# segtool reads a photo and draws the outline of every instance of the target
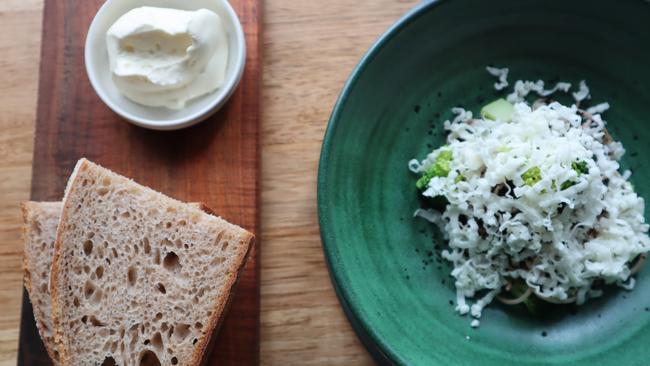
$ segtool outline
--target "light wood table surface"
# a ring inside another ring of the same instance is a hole
[[[308,1],[266,0],[263,6],[263,67],[261,128],[262,168],[261,214],[262,262],[261,358],[264,365],[363,365],[372,363],[344,316],[330,282],[322,253],[316,210],[316,193],[318,157],[329,114],[345,80],[364,52],[384,30],[418,2],[414,0],[312,0]],[[29,198],[40,49],[42,0],[1,0],[0,5],[0,365],[15,365],[16,361],[22,287],[20,225],[19,202]]]

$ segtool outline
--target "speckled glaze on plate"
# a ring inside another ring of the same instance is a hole
[[[650,267],[641,271],[635,291],[609,290],[606,295],[579,308],[562,308],[542,318],[534,318],[520,309],[493,304],[484,311],[481,328],[471,329],[468,319],[453,312],[454,289],[447,264],[439,258],[440,234],[423,221],[412,219],[412,212],[421,205],[406,163],[411,157],[423,158],[430,149],[445,143],[442,122],[451,116],[449,109],[460,104],[477,112],[480,106],[500,96],[491,88],[495,80],[484,71],[485,64],[511,67],[510,80],[524,79],[567,80],[574,83],[586,78],[593,94],[592,104],[608,100],[613,107],[605,114],[611,134],[628,149],[621,165],[634,171],[632,181],[640,195],[650,200],[648,155],[650,151],[650,3],[641,0],[607,1],[450,0],[425,2],[404,17],[376,42],[353,72],[334,109],[323,144],[318,181],[319,216],[324,250],[333,282],[344,309],[360,338],[379,362],[406,365],[649,365],[650,353]]]

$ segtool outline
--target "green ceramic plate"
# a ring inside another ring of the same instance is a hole
[[[450,117],[449,108],[460,104],[477,112],[481,106],[499,96],[492,89],[494,81],[484,70],[485,65],[509,66],[511,70],[510,80],[523,79],[567,80],[575,83],[586,78],[592,90],[593,102],[609,101],[613,108],[605,114],[611,133],[627,147],[622,166],[634,170],[632,182],[647,202],[650,197],[648,156],[650,148],[650,3],[642,1],[589,1],[451,0],[424,3],[413,10],[382,36],[362,60],[346,84],[331,117],[321,155],[318,186],[319,213],[323,245],[333,281],[345,311],[361,339],[378,361],[407,365],[650,365],[650,267],[641,271],[634,292],[614,290],[578,309],[561,309],[543,318],[533,318],[520,309],[493,304],[484,311],[480,328],[470,329],[469,320],[454,313],[454,291],[447,264],[438,257],[439,236],[430,225],[411,216],[420,203],[407,163],[413,157],[421,158],[444,141],[442,122]]]

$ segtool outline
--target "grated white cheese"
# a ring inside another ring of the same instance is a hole
[[[546,97],[558,91],[567,92],[571,89],[571,83],[562,82],[558,82],[555,86],[550,89],[544,89],[545,85],[544,81],[540,80],[535,82],[519,80],[515,82],[514,91],[506,97],[509,103],[516,103],[525,101],[525,97],[532,92],[536,92],[539,96]]]
[[[494,85],[495,90],[501,90],[505,88],[509,85],[507,79],[509,72],[509,68],[499,68],[488,66],[486,66],[486,71],[493,76],[497,77],[498,81]]]
[[[610,107],[609,103],[605,102],[604,102],[591,107],[586,110],[588,113],[593,114],[600,114],[608,110]]]
[[[411,160],[408,167],[415,172],[423,172],[431,167],[442,149],[451,151],[450,171],[446,177],[432,177],[422,194],[427,197],[444,196],[448,202],[444,212],[419,209],[414,214],[439,226],[449,243],[449,248],[441,254],[454,265],[452,272],[457,293],[456,311],[479,319],[484,307],[489,304],[507,283],[514,279],[523,280],[537,296],[560,302],[574,302],[581,304],[589,298],[600,296],[603,291],[593,287],[595,282],[618,285],[631,290],[635,284],[628,265],[637,256],[650,250],[649,226],[644,221],[644,200],[636,194],[628,180],[631,172],[619,173],[619,162],[624,150],[619,142],[611,141],[605,129],[606,123],[599,114],[610,107],[605,102],[587,110],[594,115],[589,124],[585,124],[575,105],[568,107],[555,102],[533,109],[522,100],[531,90],[542,95],[558,90],[569,92],[570,83],[560,83],[546,91],[543,82],[516,81],[512,100],[516,100],[512,122],[473,119],[472,113],[461,108],[454,108],[455,119],[443,123],[449,133],[446,146],[435,150],[422,161]],[[579,91],[573,94],[577,102],[590,96],[588,87],[581,81]],[[524,174],[539,168],[539,179],[528,185]],[[586,172],[576,170],[575,163],[585,164]],[[475,319],[471,325],[476,328],[480,323]]]
[[[581,80],[579,84],[579,89],[577,92],[573,92],[572,95],[577,105],[581,102],[586,99],[590,99],[591,98],[590,94],[590,90],[588,86],[587,85],[585,80]]]

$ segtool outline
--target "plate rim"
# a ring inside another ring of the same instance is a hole
[[[372,328],[366,326],[359,317],[357,312],[350,304],[348,290],[340,286],[341,275],[334,269],[334,265],[337,261],[333,258],[331,249],[334,240],[330,235],[332,226],[328,214],[330,205],[326,198],[327,186],[325,182],[329,167],[328,161],[332,150],[332,142],[335,131],[339,124],[338,119],[351,91],[356,85],[360,76],[370,63],[385,46],[393,38],[408,25],[429,11],[449,0],[425,0],[408,11],[379,36],[362,57],[353,69],[341,90],[330,116],[322,144],[319,162],[317,180],[317,209],[321,244],[330,279],[340,304],[350,324],[361,342],[376,362],[383,365],[405,364],[404,360],[392,350],[390,346],[383,341]]]

